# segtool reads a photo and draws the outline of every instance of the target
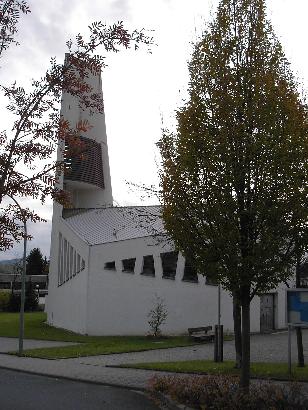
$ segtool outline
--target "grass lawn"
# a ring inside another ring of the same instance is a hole
[[[103,354],[118,353],[147,350],[194,345],[196,342],[185,336],[179,336],[162,338],[158,340],[144,336],[89,336],[81,335],[68,331],[52,327],[46,324],[46,314],[42,312],[25,313],[25,338],[30,339],[48,340],[74,342],[81,343],[74,346],[34,349],[24,351],[25,356],[44,358],[68,358]],[[0,336],[7,337],[18,337],[19,327],[19,313],[0,313]]]
[[[239,370],[234,368],[234,361],[226,361],[222,363],[216,363],[212,361],[200,360],[195,360],[193,361],[165,362],[145,363],[130,364],[121,366],[119,367],[153,370],[171,371],[177,373],[217,374],[239,375]],[[288,369],[287,364],[281,363],[251,363],[251,374],[253,377],[264,378],[276,378],[278,379],[289,380]],[[294,366],[292,368],[292,379],[300,381],[308,381],[308,367],[301,368]]]

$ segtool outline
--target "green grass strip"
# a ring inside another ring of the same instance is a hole
[[[228,375],[239,375],[239,370],[234,368],[234,361],[225,361],[222,363],[216,363],[212,361],[202,360],[194,360],[192,361],[164,362],[142,363],[122,365],[120,367],[141,369],[166,371],[180,373],[212,374],[217,375],[221,374]],[[251,363],[251,376],[259,378],[263,378],[289,380],[288,367],[286,363]],[[308,381],[308,367],[300,368],[292,365],[292,379],[300,381]]]
[[[82,343],[78,345],[66,346],[62,347],[42,348],[25,350],[24,355],[28,357],[54,359],[69,358],[73,358],[85,356],[92,356],[106,354],[134,352],[167,348],[181,347],[193,345],[195,344],[187,337],[169,337],[160,341],[156,341],[143,336],[121,336],[107,337],[101,337],[99,342]]]
[[[89,356],[105,354],[139,351],[195,345],[195,341],[186,336],[179,336],[162,338],[158,340],[144,336],[89,336],[77,334],[72,332],[50,326],[45,323],[46,319],[46,314],[42,312],[25,313],[25,339],[48,340],[66,342],[75,342],[79,345],[61,347],[45,348],[25,350],[25,356],[41,358],[48,358],[52,359],[65,358],[71,358],[83,356]],[[18,337],[19,333],[19,313],[0,313],[0,336],[5,337]]]

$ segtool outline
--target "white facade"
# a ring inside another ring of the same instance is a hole
[[[104,113],[89,117],[89,113],[81,111],[71,96],[63,95],[61,114],[73,124],[81,119],[88,119],[93,128],[83,136],[97,142],[101,148],[103,165],[104,187],[81,180],[72,181],[69,176],[63,176],[58,184],[72,193],[74,210],[64,210],[56,203],[54,209],[51,246],[51,258],[49,278],[49,291],[46,303],[48,323],[83,334],[96,335],[145,335],[149,330],[147,313],[154,307],[156,296],[163,298],[168,312],[167,320],[161,330],[166,334],[185,334],[188,327],[215,325],[218,320],[218,286],[207,285],[204,276],[198,275],[198,282],[184,281],[185,261],[182,255],[178,255],[175,275],[164,275],[161,255],[173,250],[171,244],[167,245],[152,235],[151,226],[146,217],[147,213],[159,215],[159,207],[128,207],[120,208],[112,207],[112,194]],[[285,327],[285,293],[282,287],[274,291],[274,320],[276,328]],[[226,292],[222,290],[221,305],[221,321],[225,331],[233,332],[232,300]],[[255,296],[251,305],[251,331],[260,332],[260,298]],[[153,255],[155,276],[143,275],[144,256],[150,256],[147,260],[151,261]],[[131,272],[123,271],[123,260],[127,259],[136,259]],[[100,77],[91,78],[91,83],[97,92],[101,92],[101,84]],[[158,215],[154,225],[156,231],[163,231],[162,223]],[[57,157],[61,159],[62,154],[60,149]]]

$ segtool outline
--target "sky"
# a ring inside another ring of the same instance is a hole
[[[57,57],[58,61],[63,61],[67,40],[79,33],[86,34],[88,25],[94,21],[101,21],[110,25],[120,20],[130,30],[143,28],[150,31],[155,43],[150,54],[145,49],[125,51],[115,54],[105,53],[108,66],[103,72],[102,76],[109,154],[114,201],[116,205],[127,205],[156,203],[155,198],[142,201],[140,192],[132,190],[128,183],[158,185],[157,171],[159,164],[159,156],[155,144],[160,139],[162,127],[172,127],[174,123],[174,111],[185,101],[187,85],[189,80],[187,66],[192,49],[192,44],[202,32],[205,22],[211,20],[219,0],[100,0],[28,0],[32,13],[21,17],[17,39],[21,45],[11,47],[0,62],[1,84],[7,84],[15,82],[29,88],[31,78],[39,79],[49,66],[50,57]],[[308,0],[267,0],[268,15],[279,38],[295,75],[299,77],[305,88],[308,89],[308,56],[307,49],[308,27],[307,23],[308,7]],[[29,229],[33,239],[27,248],[40,247],[44,255],[49,255],[52,203],[50,199],[43,205],[31,200],[27,200],[22,203],[36,209],[48,222],[30,225]],[[17,244],[12,250],[0,253],[0,260],[20,257],[22,253],[22,244]],[[1,128],[9,128],[10,123],[2,116]],[[5,102],[0,96],[0,106],[2,110]]]

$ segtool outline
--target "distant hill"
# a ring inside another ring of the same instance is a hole
[[[4,264],[7,265],[13,265],[22,259],[20,258],[14,258],[16,259],[12,259],[2,260],[0,261],[0,265]]]
[[[13,273],[14,266],[21,260],[20,258],[17,258],[13,259],[9,259],[0,261],[0,273]]]

